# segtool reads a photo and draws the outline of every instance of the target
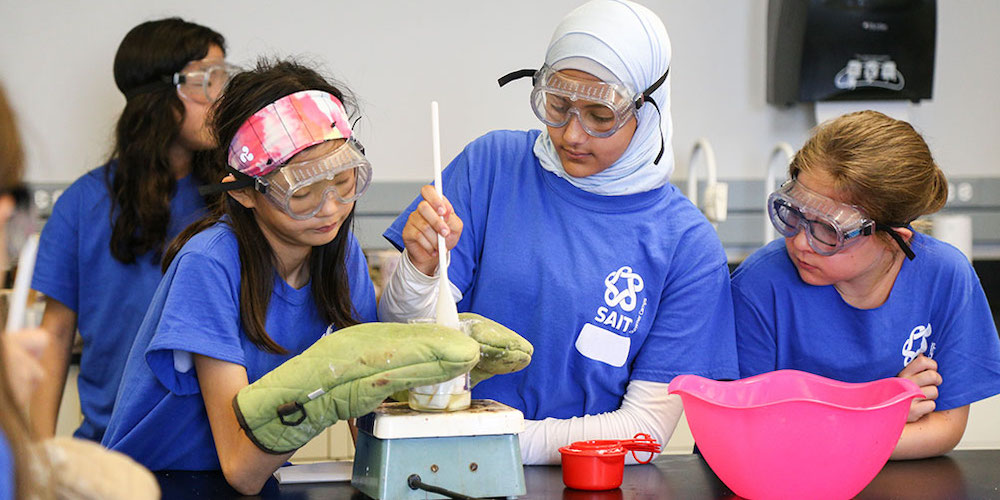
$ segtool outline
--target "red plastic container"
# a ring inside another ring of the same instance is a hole
[[[622,482],[626,450],[620,446],[585,448],[576,448],[571,445],[559,448],[562,458],[562,471],[564,483],[570,488],[586,490],[607,490],[619,487]]]
[[[580,441],[560,448],[562,466],[563,482],[570,488],[584,490],[608,490],[618,488],[622,482],[626,454],[631,451],[638,462],[645,463],[651,460],[660,449],[656,441],[646,434],[638,434],[634,440],[600,440]],[[649,459],[642,461],[635,455],[636,451],[650,452]]]

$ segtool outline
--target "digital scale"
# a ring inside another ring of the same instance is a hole
[[[493,400],[472,400],[469,409],[453,412],[431,413],[412,410],[407,403],[388,402],[381,405],[373,412],[357,419],[358,432],[351,485],[374,499],[429,499],[475,497],[515,497],[526,493],[518,436],[524,427],[524,418],[520,411]]]

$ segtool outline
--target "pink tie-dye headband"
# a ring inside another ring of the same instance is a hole
[[[283,165],[294,155],[310,146],[334,139],[349,139],[353,132],[342,102],[330,93],[317,90],[307,90],[294,93],[277,100],[253,114],[239,129],[229,146],[228,163],[230,167],[248,176],[262,177]]]

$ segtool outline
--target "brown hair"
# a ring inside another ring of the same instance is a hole
[[[946,202],[948,191],[946,178],[934,160],[924,138],[908,123],[874,111],[862,111],[844,115],[819,125],[805,144],[796,154],[789,167],[789,178],[796,178],[799,173],[819,169],[832,176],[837,190],[845,194],[845,202],[861,206],[870,218],[884,225],[900,227],[908,225],[920,216],[931,214],[942,208]]]
[[[8,363],[14,361],[7,358],[2,340],[0,340],[0,430],[6,439],[13,456],[14,464],[15,498],[28,498],[32,496],[44,496],[45,491],[32,474],[31,454],[29,437],[31,432],[19,403],[15,399],[7,374]],[[21,183],[23,172],[23,152],[15,120],[4,91],[0,87],[0,188],[7,189],[17,186]]]
[[[164,273],[186,242],[196,234],[222,221],[230,226],[237,238],[241,267],[240,300],[240,319],[249,339],[258,347],[268,352],[284,354],[288,352],[265,332],[266,315],[274,283],[273,279],[275,258],[273,251],[257,224],[254,211],[243,206],[230,196],[224,194],[210,204],[210,213],[181,232],[171,243],[164,256],[163,265]],[[215,151],[217,164],[226,165],[229,144],[241,125],[257,111],[282,97],[304,90],[320,90],[334,95],[347,106],[353,102],[339,87],[312,69],[291,61],[270,61],[262,58],[255,69],[236,75],[212,109],[213,120],[212,127],[219,145]],[[312,295],[320,317],[338,328],[359,324],[351,299],[345,260],[348,252],[349,229],[353,226],[353,208],[334,239],[323,246],[313,247],[309,257],[309,265]]]
[[[13,111],[10,106],[5,92],[0,87],[0,189],[6,190],[18,186],[22,180],[24,164],[24,154]]]

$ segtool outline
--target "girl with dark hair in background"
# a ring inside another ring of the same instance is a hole
[[[231,170],[219,188],[229,192],[213,202],[209,215],[185,229],[171,244],[164,259],[165,270],[129,356],[120,393],[102,445],[126,453],[153,470],[221,470],[229,483],[243,494],[256,494],[275,470],[291,456],[292,452],[266,452],[243,431],[233,406],[237,393],[314,344],[324,333],[377,319],[374,288],[361,247],[351,231],[355,203],[371,180],[371,167],[354,137],[342,90],[309,68],[291,62],[261,63],[256,69],[237,75],[213,109],[213,126],[220,148],[218,162]]]
[[[43,358],[46,376],[31,402],[31,419],[39,437],[53,436],[75,335],[78,328],[84,342],[78,382],[83,421],[74,436],[100,441],[111,413],[127,353],[161,275],[160,262],[165,245],[182,229],[204,213],[205,202],[196,187],[219,178],[205,154],[216,145],[205,124],[207,110],[223,89],[233,68],[225,63],[225,39],[209,28],[175,18],[145,22],[135,27],[123,38],[114,61],[114,79],[127,101],[116,126],[114,148],[109,161],[75,181],[58,200],[42,234],[32,287],[46,295],[46,306],[41,326],[54,337]]]

